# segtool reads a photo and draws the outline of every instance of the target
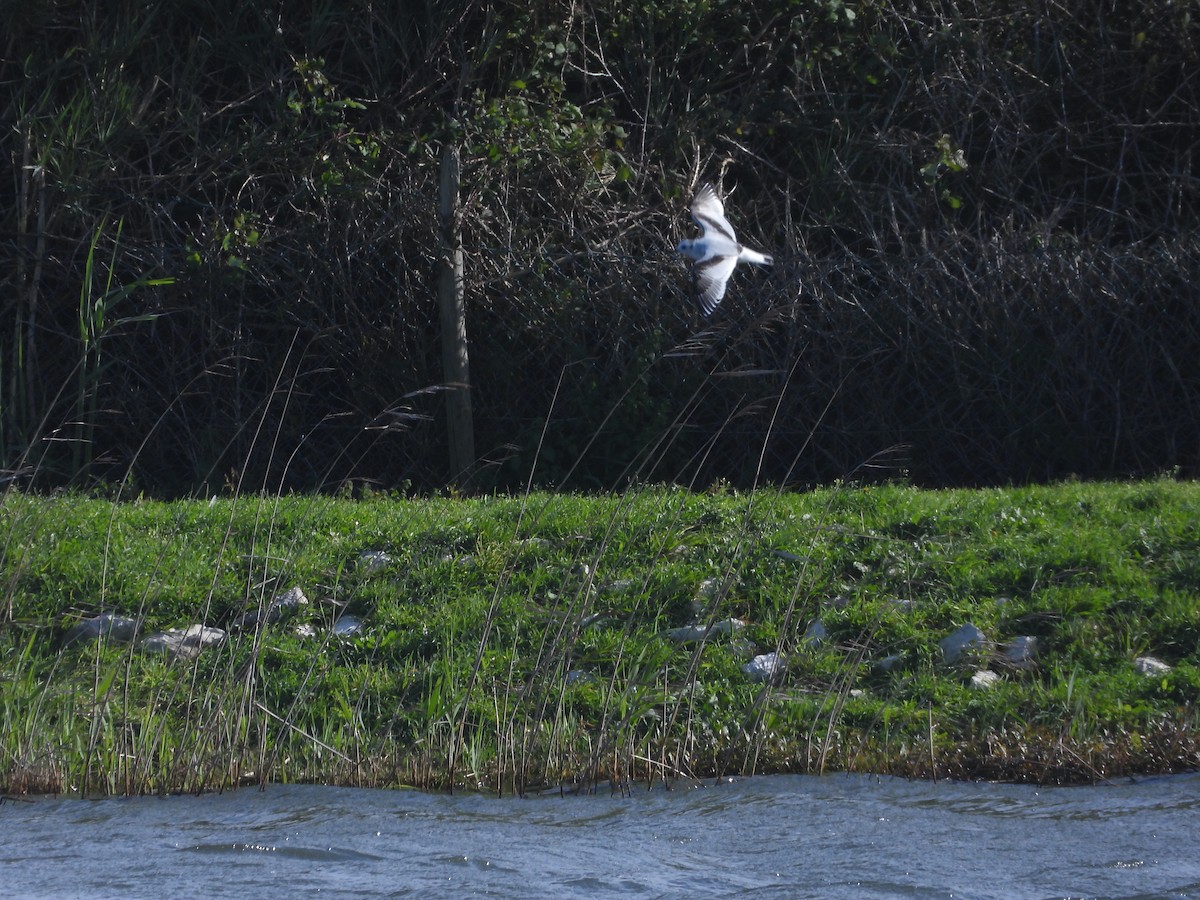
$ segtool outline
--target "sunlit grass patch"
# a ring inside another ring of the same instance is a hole
[[[0,635],[0,778],[6,790],[131,792],[209,789],[266,780],[518,790],[555,783],[779,771],[877,770],[914,775],[1084,780],[1126,771],[1172,770],[1197,765],[1196,712],[1200,587],[1191,562],[1200,492],[1190,483],[1160,481],[978,491],[839,486],[808,492],[710,493],[650,487],[612,496],[535,494],[523,499],[247,497],[168,503],[7,494],[2,507],[6,622]],[[190,659],[145,654],[137,646],[147,633],[196,623],[225,629],[226,639]],[[69,627],[103,611],[142,623],[135,642],[63,642]],[[294,587],[310,601],[274,623],[234,625]],[[986,635],[961,661],[948,665],[940,641],[967,622]],[[1005,655],[1014,640],[1034,638],[1037,655],[1015,663]],[[756,681],[751,661],[777,653],[774,677]],[[1150,656],[1172,667],[1146,675],[1134,663]],[[337,631],[343,616],[359,627]]]

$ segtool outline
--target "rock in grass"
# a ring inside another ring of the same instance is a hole
[[[142,624],[139,620],[111,613],[105,613],[93,618],[80,620],[68,630],[63,639],[63,646],[66,647],[81,641],[91,642],[102,638],[122,643],[128,643],[134,640]]]
[[[1138,672],[1149,677],[1156,677],[1165,675],[1171,671],[1172,667],[1168,664],[1153,657],[1145,656],[1147,657],[1139,657],[1134,660],[1134,664]]]
[[[233,630],[258,627],[263,624],[272,624],[293,617],[300,608],[309,604],[308,598],[299,587],[293,587],[274,598],[267,607],[248,611],[237,618],[230,626]]]
[[[603,595],[628,593],[636,588],[636,582],[632,579],[618,579],[600,586],[599,591]]]
[[[745,628],[745,621],[733,618],[711,624],[710,626],[696,625],[688,625],[669,630],[666,634],[669,638],[678,642],[693,642],[710,639],[722,635],[735,633]]]
[[[221,629],[194,624],[185,629],[170,629],[147,636],[140,645],[141,651],[149,653],[162,653],[168,655],[174,660],[191,660],[198,656],[205,648],[219,645],[226,639],[227,633]]]
[[[270,606],[270,610],[277,611],[280,617],[295,613],[303,606],[309,605],[309,599],[299,587],[293,587],[274,598]]]
[[[989,670],[979,670],[974,673],[970,680],[971,687],[978,689],[985,689],[993,687],[1002,678],[996,673]]]
[[[750,662],[742,666],[742,671],[748,675],[753,682],[765,682],[775,680],[782,676],[786,668],[786,661],[781,655],[775,652],[755,656]]]
[[[818,619],[810,623],[802,639],[801,643],[808,649],[814,649],[827,641],[828,633],[825,627],[821,621]]]
[[[984,634],[978,627],[971,623],[967,623],[940,641],[939,646],[943,655],[944,662],[948,664],[954,664],[967,657],[977,655],[983,648],[986,642],[986,638]]]
[[[1024,670],[1029,670],[1036,667],[1037,643],[1036,637],[1030,636],[1018,636],[1007,643],[1003,650],[1003,660],[1005,664],[1013,668]]]
[[[668,630],[666,633],[671,640],[682,643],[701,641],[708,636],[709,631],[707,627],[698,625],[687,625]]]
[[[882,672],[892,672],[901,662],[903,657],[899,654],[892,654],[877,660],[874,664],[875,670]]]
[[[318,638],[327,633],[339,638],[348,638],[360,634],[364,628],[362,621],[357,617],[350,615],[342,615],[337,617],[327,632],[308,621],[299,623],[292,629],[294,634],[303,639],[313,639]]]
[[[746,623],[740,619],[730,618],[729,619],[714,623],[711,627],[709,636],[731,634],[739,632],[746,627]]]
[[[378,550],[364,551],[359,555],[357,564],[358,568],[367,574],[375,573],[387,567],[392,561],[391,557],[384,551]]]

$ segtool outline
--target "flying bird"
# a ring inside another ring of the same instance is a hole
[[[723,297],[727,282],[739,261],[764,265],[773,263],[772,257],[749,249],[738,243],[731,225],[725,217],[723,205],[712,184],[705,184],[697,190],[690,207],[692,217],[704,232],[699,238],[681,240],[677,246],[677,251],[693,260],[693,271],[697,294],[704,316],[711,315]]]

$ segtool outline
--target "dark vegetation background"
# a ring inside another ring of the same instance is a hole
[[[408,0],[404,2],[3,2],[1,19],[0,340],[0,451],[6,475],[43,487],[123,481],[162,495],[234,488],[438,487],[448,481],[436,294],[438,157],[447,140],[463,147],[463,221],[478,469],[469,484],[482,489],[526,483],[602,489],[632,477],[696,483],[820,482],[874,465],[923,485],[982,484],[1194,470],[1200,459],[1200,244],[1197,221],[1200,72],[1195,2],[1088,2],[840,0]],[[674,244],[689,228],[685,203],[697,179],[721,178],[739,234],[778,259],[772,270],[740,270],[713,321],[698,318]]]

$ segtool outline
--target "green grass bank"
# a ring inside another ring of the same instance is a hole
[[[1200,765],[1196,708],[1200,678],[1200,484],[1163,479],[1136,483],[1073,483],[1014,489],[927,491],[900,486],[836,486],[805,493],[692,492],[646,486],[606,497],[538,493],[522,498],[247,496],[176,502],[7,494],[0,503],[0,791],[104,793],[200,791],[271,780],[522,792],[562,784],[779,772],[867,771],[912,776],[1071,782],[1192,769]],[[942,641],[968,624],[979,630],[954,662]],[[201,651],[178,642],[194,624],[216,629]],[[81,637],[82,624],[103,614],[106,634]]]

